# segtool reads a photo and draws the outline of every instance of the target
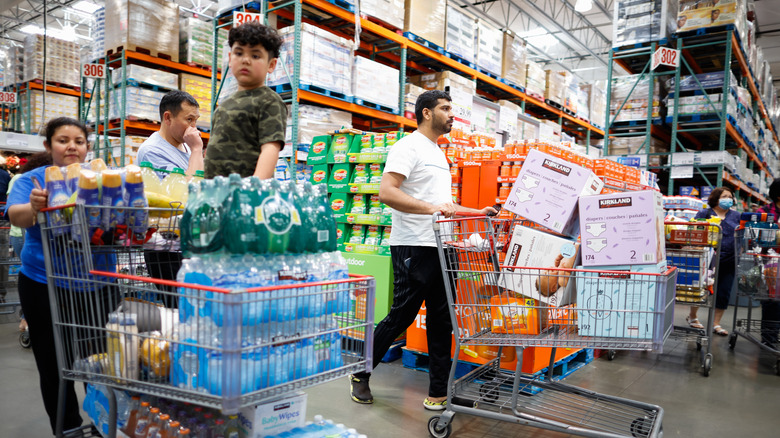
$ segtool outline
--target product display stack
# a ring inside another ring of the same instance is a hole
[[[75,43],[51,37],[45,37],[41,35],[29,35],[24,42],[24,65],[22,81],[42,81],[44,77],[44,56],[46,60],[46,81],[50,83],[74,87],[80,86],[80,62],[78,45]],[[44,37],[46,41],[46,50],[44,55]]]

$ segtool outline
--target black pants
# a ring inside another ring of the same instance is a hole
[[[424,300],[426,304],[427,343],[429,351],[430,381],[428,395],[432,397],[442,397],[447,395],[447,385],[451,362],[452,324],[437,247],[403,246],[392,246],[391,250],[394,278],[393,303],[388,315],[378,325],[374,333],[373,366],[376,367],[387,352],[394,340],[412,324]]]
[[[762,308],[761,331],[762,341],[771,344],[778,344],[778,333],[780,330],[780,301],[762,301]]]
[[[151,278],[175,281],[177,280],[177,275],[182,263],[182,256],[180,252],[175,252],[144,250],[144,258]],[[157,294],[166,308],[178,308],[178,297],[176,288],[168,286],[156,285],[157,288],[164,293]]]
[[[53,433],[55,433],[57,413],[59,403],[58,392],[60,383],[65,385],[64,418],[64,431],[81,426],[82,421],[73,381],[61,381],[59,377],[59,367],[56,353],[54,328],[47,284],[37,282],[20,273],[18,279],[20,301],[29,329],[31,343],[39,375],[41,394]],[[106,288],[99,291],[79,293],[75,292],[66,294],[70,299],[65,299],[57,310],[61,316],[78,325],[105,328],[108,313],[116,308],[118,303],[118,294],[114,288]],[[62,347],[66,367],[70,368],[75,357],[83,357],[105,351],[105,339],[103,330],[76,329],[76,331],[65,333]]]
[[[734,286],[736,276],[735,273],[736,267],[734,259],[732,258],[728,260],[722,260],[718,266],[718,288],[716,292],[716,296],[715,305],[716,309],[724,310],[728,308],[732,290]]]

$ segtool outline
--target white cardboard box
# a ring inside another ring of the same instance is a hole
[[[239,412],[239,418],[243,435],[248,438],[258,438],[275,435],[304,425],[306,413],[307,393],[300,392],[294,395],[278,400],[253,407],[242,408]]]
[[[506,250],[507,255],[504,264],[510,266],[537,268],[574,268],[578,262],[579,244],[574,240],[549,234],[536,229],[515,225],[509,245]],[[570,272],[542,269],[523,269],[503,268],[499,281],[499,285],[546,304],[553,306],[560,306],[572,303],[574,299],[574,283]]]

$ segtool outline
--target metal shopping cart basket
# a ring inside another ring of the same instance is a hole
[[[14,314],[21,306],[19,302],[17,286],[20,260],[14,253],[10,243],[10,221],[5,218],[2,214],[5,210],[6,202],[0,202],[0,220],[0,314]]]
[[[278,399],[298,390],[372,368],[373,312],[375,284],[373,277],[353,276],[344,279],[243,288],[210,287],[209,280],[231,272],[215,258],[185,260],[186,283],[140,276],[145,273],[143,252],[153,241],[156,248],[177,245],[178,231],[176,212],[150,208],[124,210],[125,216],[142,212],[161,217],[145,234],[119,228],[105,232],[88,229],[84,205],[44,209],[38,217],[41,225],[59,368],[63,379],[92,383],[216,408],[227,414],[237,413],[240,408]],[[116,434],[116,401],[110,399],[109,437]],[[167,308],[152,299],[162,296],[174,299],[157,301],[178,303],[178,308]],[[58,436],[62,436],[63,410],[58,411]],[[90,213],[110,213],[110,207],[90,208]],[[305,281],[294,271],[289,277],[296,281]],[[74,432],[67,436],[87,436]],[[62,385],[59,400],[65,396]]]
[[[737,290],[738,296],[749,300],[780,302],[780,274],[777,269],[780,264],[780,255],[776,252],[778,248],[776,242],[776,230],[739,227],[735,232],[737,255]],[[734,312],[733,330],[729,337],[729,344],[731,349],[735,348],[738,336],[741,336],[759,347],[760,351],[768,352],[776,357],[775,370],[777,375],[780,375],[780,343],[766,341],[762,336],[763,331],[772,332],[775,340],[780,329],[780,321],[761,321],[755,319],[750,301],[746,306],[746,315],[739,319],[741,300],[738,299]]]
[[[456,380],[453,366],[449,378],[447,410],[428,421],[429,433],[435,437],[447,437],[451,432],[451,422],[455,413],[465,413],[582,436],[634,437],[661,436],[663,409],[659,406],[597,393],[537,376],[526,376],[521,373],[523,347],[583,347],[622,350],[662,351],[664,341],[672,330],[676,268],[662,274],[647,274],[624,271],[600,271],[556,267],[534,268],[501,265],[502,255],[517,250],[507,245],[515,223],[511,220],[478,216],[449,219],[434,218],[434,228],[439,249],[456,340],[456,351],[473,346],[496,346],[516,349],[517,367],[514,373],[500,369],[501,351],[496,354],[496,358]],[[554,306],[550,298],[562,290],[571,292],[575,283],[577,291],[576,304],[565,305],[564,296]],[[551,284],[560,289],[552,295],[543,296],[532,291],[550,291]],[[529,397],[520,392],[532,392],[544,391]],[[537,295],[539,300],[528,298]]]
[[[708,315],[705,328],[701,329],[685,326],[675,326],[671,337],[681,340],[695,342],[700,355],[701,370],[704,376],[709,376],[712,365],[710,334],[713,330],[714,312],[714,296],[713,291],[717,291],[717,275],[710,276],[710,272],[717,273],[719,265],[720,246],[722,233],[719,225],[706,222],[665,222],[667,264],[677,268],[677,273],[675,300],[678,305],[705,307]],[[708,281],[713,276],[713,282]]]

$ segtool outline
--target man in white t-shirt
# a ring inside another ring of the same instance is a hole
[[[388,315],[379,323],[374,333],[373,366],[377,366],[393,342],[414,320],[424,300],[427,308],[427,336],[430,364],[428,397],[422,402],[425,408],[431,410],[445,410],[450,361],[452,327],[441,266],[432,225],[432,215],[438,211],[447,217],[463,212],[487,214],[497,212],[491,206],[479,210],[463,207],[452,203],[451,190],[451,176],[446,157],[436,143],[440,136],[450,132],[454,119],[450,97],[445,91],[434,90],[423,93],[417,100],[415,110],[419,129],[398,141],[390,150],[385,166],[379,194],[381,201],[393,209],[390,244],[394,275],[393,304]],[[366,404],[374,402],[369,385],[370,372],[350,375],[350,391],[353,401]]]
[[[137,154],[137,164],[144,162],[150,162],[154,168],[171,171],[175,168],[182,168],[188,177],[192,177],[198,170],[204,170],[203,143],[200,132],[196,129],[196,122],[200,116],[198,103],[193,96],[186,92],[178,90],[174,90],[164,95],[160,102],[159,109],[161,125],[159,131],[151,135],[140,147]],[[160,176],[165,177],[163,172]]]

